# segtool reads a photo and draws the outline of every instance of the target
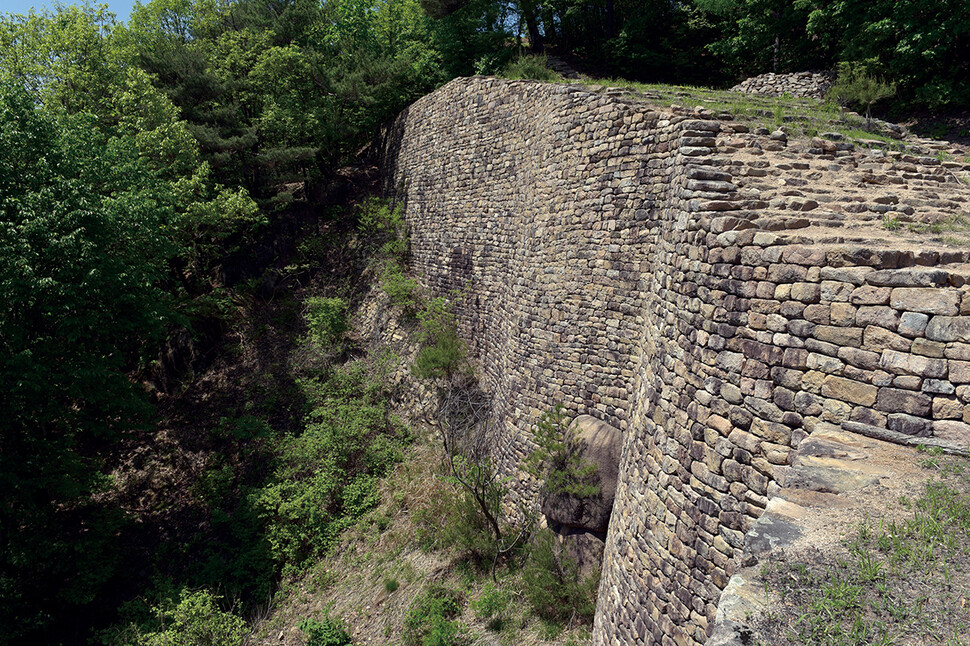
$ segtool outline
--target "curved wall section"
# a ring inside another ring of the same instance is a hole
[[[828,177],[886,177],[895,190],[935,190],[952,181],[933,162],[806,143],[802,149],[706,113],[664,112],[632,99],[589,92],[584,87],[475,77],[453,81],[403,112],[385,137],[383,158],[387,187],[404,200],[415,268],[428,288],[439,294],[457,294],[458,316],[505,439],[496,457],[511,476],[530,447],[530,432],[539,415],[559,402],[574,414],[590,414],[624,431],[618,488],[609,528],[593,640],[597,644],[703,644],[748,531],[784,483],[792,449],[820,424],[858,430],[970,438],[970,301],[967,269],[927,269],[925,265],[969,262],[968,252],[904,251],[893,243],[880,244],[869,231],[857,239],[830,234],[852,214],[864,214],[863,196],[844,208],[822,188],[808,199],[809,181],[823,185]],[[534,491],[523,477],[518,496]]]

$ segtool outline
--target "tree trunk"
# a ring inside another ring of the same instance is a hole
[[[544,49],[543,38],[538,23],[535,4],[531,2],[523,2],[521,6],[525,20],[530,42],[530,47],[533,53],[539,54],[543,53]]]

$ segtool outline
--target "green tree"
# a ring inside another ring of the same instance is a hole
[[[158,287],[174,248],[161,232],[172,215],[156,179],[132,138],[105,137],[93,116],[82,113],[58,123],[37,108],[35,99],[16,83],[0,86],[0,292],[5,304],[0,316],[3,361],[0,365],[0,406],[4,411],[0,458],[0,596],[0,616],[9,640],[44,629],[67,609],[89,604],[112,573],[115,557],[108,543],[119,519],[113,512],[92,508],[91,495],[107,485],[102,454],[124,433],[136,428],[149,411],[143,392],[127,377],[147,348],[160,338],[172,309],[172,298]]]
[[[813,5],[807,19],[806,34],[825,47],[830,61],[870,61],[868,73],[887,77],[896,81],[901,101],[929,107],[970,105],[970,88],[966,82],[970,75],[970,9],[965,0],[879,0],[872,2],[857,0],[830,0]]]

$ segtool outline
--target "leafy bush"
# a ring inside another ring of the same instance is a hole
[[[408,646],[459,646],[467,641],[462,625],[454,619],[461,613],[461,597],[457,592],[441,586],[432,586],[413,602],[405,618],[403,637],[404,643]]]
[[[326,616],[321,621],[311,618],[307,618],[300,622],[299,626],[306,636],[306,646],[348,646],[352,644],[352,640],[346,630],[342,621]]]
[[[399,261],[403,261],[407,254],[409,247],[409,242],[405,225],[402,206],[398,204],[393,206],[386,201],[376,197],[370,197],[363,201],[358,210],[358,219],[360,231],[371,238],[382,255],[390,256]]]
[[[478,618],[486,621],[489,628],[493,630],[500,630],[507,617],[511,599],[509,592],[496,587],[492,582],[488,582],[483,588],[479,598],[470,603]]]
[[[536,449],[527,456],[524,466],[524,470],[543,482],[543,488],[546,493],[555,495],[564,494],[580,497],[590,497],[598,494],[599,488],[594,479],[595,465],[583,459],[579,440],[574,436],[569,427],[569,419],[558,404],[554,409],[546,412],[540,419],[536,426],[533,438],[537,445]]]
[[[871,127],[871,109],[873,104],[883,99],[895,96],[897,86],[893,83],[887,83],[869,73],[867,66],[874,61],[867,62],[844,62],[838,64],[838,77],[836,82],[829,90],[827,96],[835,99],[842,106],[853,105],[864,107],[867,121],[867,129]]]
[[[428,500],[428,504],[421,506],[414,510],[419,545],[425,550],[440,549],[455,549],[463,556],[467,556],[476,561],[481,561],[494,553],[495,536],[473,495],[464,488],[445,487],[439,494]]]
[[[543,529],[533,537],[526,564],[522,571],[525,595],[537,616],[550,621],[567,621],[574,615],[590,622],[595,612],[598,575],[593,575],[581,581],[576,563],[565,551],[559,548],[551,530]]]
[[[499,75],[511,79],[532,79],[542,81],[554,81],[561,80],[559,74],[549,67],[548,62],[545,56],[530,55],[522,56],[508,64]]]
[[[440,297],[428,302],[424,309],[417,313],[421,328],[419,334],[422,347],[415,359],[411,372],[420,379],[442,378],[447,379],[460,372],[468,373],[467,350],[463,342],[458,335],[454,316],[446,299]]]
[[[407,311],[413,311],[417,308],[418,298],[418,283],[413,279],[405,276],[397,263],[386,262],[382,278],[382,286],[393,304],[402,306]]]
[[[222,611],[217,604],[220,598],[205,590],[193,592],[182,590],[178,603],[170,602],[154,608],[160,627],[160,631],[141,634],[136,641],[137,646],[197,646],[201,644],[212,646],[240,646],[249,632],[244,620],[230,612]]]
[[[326,551],[340,532],[378,503],[377,479],[401,458],[401,447],[406,438],[405,430],[389,412],[385,394],[380,384],[373,379],[363,363],[334,370],[327,380],[308,380],[302,384],[306,395],[313,405],[304,432],[284,439],[279,450],[277,466],[269,483],[254,493],[254,503],[267,525],[267,534],[276,561],[294,567]]]
[[[340,298],[313,297],[306,299],[306,312],[305,317],[307,322],[309,338],[315,343],[325,346],[335,343],[349,329],[346,318],[347,302]]]

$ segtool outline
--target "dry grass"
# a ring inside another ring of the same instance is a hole
[[[450,494],[448,486],[435,474],[441,462],[440,451],[430,434],[425,434],[409,451],[405,459],[383,483],[381,504],[346,533],[336,551],[300,577],[285,582],[272,609],[253,629],[249,644],[295,646],[304,644],[303,635],[298,626],[302,619],[326,614],[343,619],[355,644],[401,644],[405,617],[412,603],[431,585],[441,585],[458,591],[466,602],[459,620],[464,625],[468,645],[511,645],[536,646],[589,643],[587,627],[575,627],[565,630],[545,625],[533,616],[523,597],[518,573],[507,569],[499,572],[499,587],[511,593],[512,602],[500,632],[489,630],[486,621],[475,616],[471,602],[479,598],[489,578],[463,562],[460,556],[449,550],[426,551],[419,547],[419,528],[415,525],[414,512],[420,509],[439,509],[442,498]]]
[[[970,644],[970,464],[966,459],[929,454],[922,462],[928,482],[916,499],[901,498],[894,508],[886,509],[879,518],[868,518],[860,523],[856,532],[845,539],[840,550],[802,554],[800,558],[767,564],[762,574],[765,581],[765,593],[770,609],[757,626],[758,636],[768,644],[823,644],[831,646],[873,644],[938,644],[953,646]]]

